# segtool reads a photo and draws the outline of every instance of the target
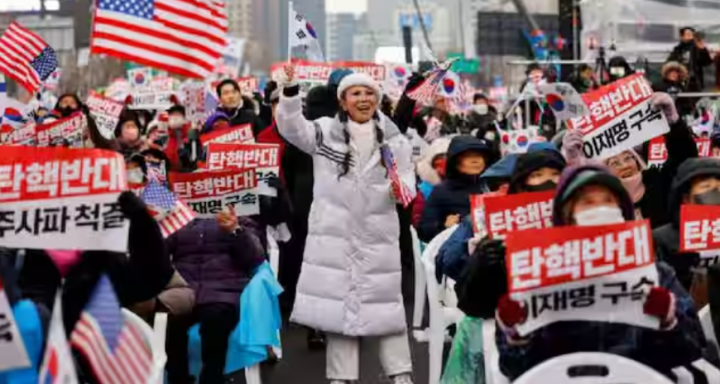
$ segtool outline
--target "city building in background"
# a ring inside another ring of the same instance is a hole
[[[228,34],[232,37],[247,39],[246,50],[247,54],[245,58],[251,68],[268,68],[271,64],[280,59],[281,31],[277,26],[287,22],[287,14],[283,17],[281,13],[281,3],[288,0],[231,0],[226,3],[228,22]]]
[[[352,13],[329,13],[327,16],[326,57],[329,61],[350,60],[354,60],[354,46],[351,42],[353,41],[355,35],[358,31],[358,18],[356,14]]]
[[[321,47],[326,47],[327,30],[326,15],[326,0],[292,0],[293,6],[296,12],[303,15],[310,22],[318,37]]]

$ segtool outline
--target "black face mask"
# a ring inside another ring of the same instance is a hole
[[[62,117],[69,117],[74,113],[77,111],[77,110],[70,107],[64,107],[58,109]]]
[[[538,192],[554,190],[557,186],[557,185],[558,184],[551,180],[549,180],[539,185],[530,186],[532,185],[526,185],[524,189],[528,192]]]
[[[695,195],[691,197],[691,201],[695,204],[700,205],[720,205],[720,190],[714,189],[707,192],[701,194]]]

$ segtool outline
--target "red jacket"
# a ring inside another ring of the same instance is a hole
[[[418,191],[416,197],[413,201],[412,205],[411,218],[411,223],[413,227],[417,228],[421,221],[423,212],[425,205],[425,199],[422,193]]]

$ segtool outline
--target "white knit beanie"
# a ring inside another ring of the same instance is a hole
[[[341,81],[338,87],[337,96],[339,100],[342,98],[342,95],[348,88],[356,86],[364,86],[369,88],[373,90],[377,96],[378,102],[382,97],[382,91],[378,83],[373,78],[366,74],[362,73],[354,73],[344,77]]]

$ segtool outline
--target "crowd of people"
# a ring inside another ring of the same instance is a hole
[[[584,157],[582,131],[568,129],[547,109],[531,103],[522,127],[539,125],[540,138],[523,153],[504,153],[500,132],[516,128],[487,96],[477,93],[467,113],[451,113],[450,101],[438,95],[432,105],[421,105],[408,94],[427,79],[423,74],[413,74],[399,100],[390,100],[371,76],[342,69],[333,72],[327,84],[302,93],[291,64],[258,95],[243,95],[237,81],[220,81],[215,90],[220,105],[200,127],[192,124],[178,99],[167,111],[123,110],[112,139],[104,137],[78,94],[61,95],[54,110],[34,110],[36,122],[49,122],[81,113],[86,116],[85,146],[119,152],[125,157],[128,182],[145,186],[153,176],[197,171],[208,158],[200,136],[240,125],[250,125],[256,142],[280,145],[281,174],[269,181],[277,196],[260,196],[260,214],[240,218],[230,206],[212,219],[197,219],[166,239],[145,204],[134,192],[122,192],[118,204],[130,224],[128,254],[94,251],[1,249],[0,270],[4,289],[13,305],[24,298],[33,302],[47,328],[57,289],[62,286],[65,330],[72,331],[99,278],[108,274],[121,304],[151,324],[157,311],[169,313],[167,336],[167,379],[170,384],[222,384],[229,337],[240,318],[239,299],[259,266],[267,259],[267,229],[286,225],[292,237],[280,245],[279,280],[285,291],[281,297],[282,312],[290,321],[307,327],[308,349],[326,349],[326,378],[333,384],[356,383],[360,377],[360,348],[364,339],[377,339],[380,362],[393,384],[414,383],[405,307],[413,261],[412,226],[425,244],[447,229],[457,227],[436,256],[437,275],[455,280],[459,306],[469,320],[496,321],[501,372],[512,381],[543,361],[572,352],[593,351],[613,353],[639,361],[676,380],[671,369],[703,358],[720,364],[716,346],[707,343],[698,318],[698,309],[713,301],[713,266],[701,265],[700,256],[681,252],[679,218],[682,204],[720,205],[720,135],[711,134],[711,157],[699,158],[695,133],[682,116],[692,112],[693,105],[667,94],[702,86],[702,67],[710,63],[707,51],[685,28],[682,42],[665,66],[650,103],[666,117],[671,129],[665,136],[667,159],[661,169],[646,166],[648,143],[597,162]],[[555,227],[606,225],[644,219],[652,225],[659,282],[644,298],[644,313],[660,320],[657,331],[624,324],[585,321],[557,322],[522,337],[516,328],[528,319],[527,307],[508,296],[506,242],[474,231],[471,196],[500,191],[511,195],[554,190],[552,222]],[[189,327],[199,323],[202,339],[202,370],[197,378],[190,377],[187,350]],[[482,356],[468,352],[461,358],[476,359],[461,381],[454,381],[448,369],[442,382],[484,383]],[[580,94],[597,89],[599,81],[590,67],[581,67],[573,84]],[[626,59],[611,58],[607,81],[617,81],[634,74]],[[99,382],[81,356],[76,356],[82,382]],[[541,66],[529,67],[527,84],[549,82]],[[398,198],[405,192],[413,201],[408,207]],[[421,137],[426,145],[416,148],[411,138]],[[387,149],[395,163],[382,154]]]

